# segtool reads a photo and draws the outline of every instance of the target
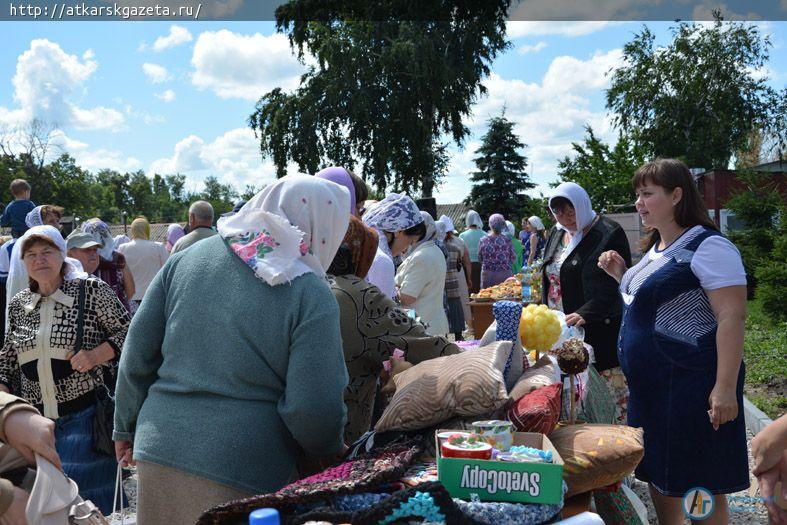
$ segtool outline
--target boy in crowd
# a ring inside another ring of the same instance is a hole
[[[0,219],[0,226],[11,226],[12,234],[12,238],[18,238],[22,236],[28,228],[25,222],[26,215],[35,208],[35,204],[30,200],[31,191],[31,187],[27,181],[23,179],[14,179],[10,185],[10,190],[14,200],[7,205]]]

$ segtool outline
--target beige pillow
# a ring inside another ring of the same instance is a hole
[[[501,407],[508,399],[502,372],[513,343],[509,341],[499,341],[478,349],[425,361],[395,376],[396,393],[375,427],[376,431],[403,430],[416,430],[429,427],[455,416],[471,416],[489,412]]]
[[[548,355],[544,355],[531,367],[524,372],[509,393],[509,397],[514,400],[518,400],[529,393],[542,387],[551,385],[559,381],[559,374],[557,366]]]
[[[585,424],[561,426],[549,434],[549,439],[564,460],[563,477],[569,487],[566,497],[607,486],[618,482],[633,472],[644,455],[643,429],[620,425]]]

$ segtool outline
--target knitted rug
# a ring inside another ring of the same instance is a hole
[[[240,520],[247,520],[250,512],[258,508],[269,507],[278,509],[281,515],[283,524],[292,523],[295,508],[299,505],[306,503],[330,500],[339,495],[363,492],[372,492],[381,485],[398,481],[403,475],[421,449],[416,441],[406,443],[397,443],[371,452],[284,487],[277,492],[229,502],[219,505],[208,510],[197,520],[197,525],[214,525],[234,523]]]

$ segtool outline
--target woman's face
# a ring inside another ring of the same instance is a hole
[[[575,233],[577,229],[576,212],[574,208],[571,204],[565,203],[562,207],[553,209],[553,213],[557,222],[569,231]]]
[[[393,234],[394,236],[393,244],[391,246],[391,252],[394,257],[398,256],[405,252],[412,244],[418,241],[418,235],[408,235],[403,231],[398,231]]]
[[[533,231],[529,221],[523,221],[523,229],[528,232],[532,232]]]
[[[93,246],[88,248],[73,248],[68,251],[69,256],[79,260],[82,265],[84,271],[89,274],[93,274],[99,266],[100,260],[98,253],[98,246]]]
[[[63,261],[63,257],[60,250],[48,244],[41,242],[37,242],[26,249],[23,257],[23,261],[30,277],[39,282],[49,282],[54,280],[59,277]]]
[[[649,182],[637,188],[636,193],[637,198],[635,204],[637,211],[641,218],[643,225],[650,228],[658,228],[674,221],[675,206],[680,200],[682,193],[681,188],[675,188],[672,192],[668,191],[663,187]]]

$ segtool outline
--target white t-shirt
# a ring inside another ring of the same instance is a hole
[[[732,242],[720,235],[715,235],[707,238],[700,243],[693,255],[690,263],[690,267],[695,276],[699,279],[701,287],[706,290],[714,290],[726,287],[747,284],[746,274],[739,251]],[[628,272],[638,270],[642,274],[642,278],[635,274],[631,280],[624,277],[623,283],[626,287],[624,298],[629,302],[636,291],[643,282],[645,275],[649,275],[648,271],[644,269],[647,265],[656,263],[665,256],[672,256],[677,251],[682,249],[695,237],[704,231],[704,226],[696,226],[688,230],[669,246],[663,250],[659,251],[656,244],[644,255],[642,260]]]
[[[161,244],[148,240],[135,239],[127,243],[120,245],[117,250],[125,256],[127,266],[130,271],[134,281],[135,293],[131,299],[138,301],[142,300],[152,280],[166,261],[169,255],[165,247]]]
[[[449,327],[443,304],[443,298],[447,265],[442,251],[433,242],[418,247],[403,262],[396,273],[395,282],[399,289],[400,294],[415,297],[416,301],[408,307],[414,309],[419,317],[429,325],[426,330],[429,335],[445,335],[449,333]]]

